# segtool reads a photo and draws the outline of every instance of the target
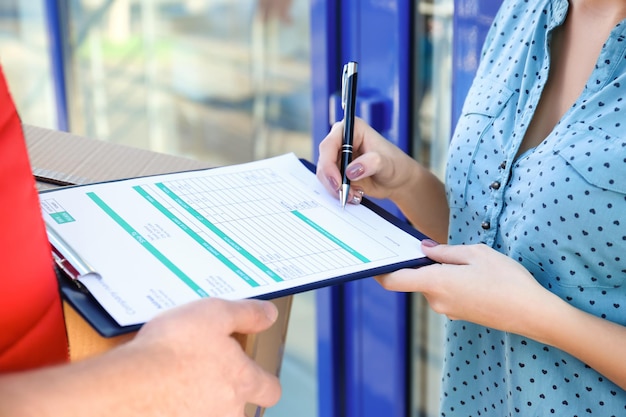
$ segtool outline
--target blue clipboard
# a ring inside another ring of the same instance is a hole
[[[112,337],[139,330],[142,325],[120,326],[88,291],[77,281],[71,279],[68,274],[59,267],[57,269],[60,292],[65,300],[103,337]],[[272,292],[255,298],[264,299],[272,299],[295,294],[329,286],[338,285],[351,281],[388,273],[399,269],[420,267],[434,263],[430,258],[421,257],[412,260],[375,268],[313,283],[303,285],[285,290]],[[401,229],[421,240],[429,238],[405,221],[392,214],[367,198],[363,198],[361,203],[386,220]],[[309,169],[315,174],[316,166],[307,160],[299,159]]]

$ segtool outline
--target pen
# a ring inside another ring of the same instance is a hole
[[[342,107],[344,111],[344,125],[340,167],[342,178],[341,188],[339,192],[339,196],[342,207],[344,209],[348,199],[350,185],[350,181],[347,176],[347,167],[350,163],[352,159],[353,149],[353,139],[355,116],[355,110],[357,87],[357,69],[358,63],[351,61],[344,65],[343,69],[342,84]]]

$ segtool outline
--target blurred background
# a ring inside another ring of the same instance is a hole
[[[243,1],[221,0],[71,0],[56,29],[68,41],[69,49],[63,52],[69,125],[74,133],[169,153],[188,156],[222,164],[241,162],[287,151],[306,157],[311,155],[310,124],[310,108],[309,21],[307,0],[253,0]],[[0,51],[3,65],[19,107],[23,119],[39,125],[56,127],[53,85],[47,22],[43,2],[18,0],[0,0]]]
[[[64,10],[49,2],[26,0],[0,0],[0,60],[23,123],[68,131],[80,135],[206,161],[216,165],[234,164],[289,152],[310,160],[312,156],[311,123],[309,3],[303,0],[70,0]],[[315,295],[311,292],[295,296],[282,375],[285,393],[279,405],[267,411],[266,416],[307,416],[317,416],[316,378]],[[54,31],[68,47],[65,51],[55,50]],[[58,25],[50,28],[50,12],[57,13]],[[59,86],[58,71],[63,71],[64,86]],[[66,108],[68,113],[59,115],[58,108]],[[62,65],[52,57],[62,55]]]

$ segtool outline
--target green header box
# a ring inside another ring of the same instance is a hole
[[[50,213],[50,215],[57,224],[61,224],[68,223],[76,221],[75,220],[68,212],[64,211],[60,212],[52,213]]]

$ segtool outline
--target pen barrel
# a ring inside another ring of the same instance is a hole
[[[352,159],[352,152],[353,154],[352,148],[353,148],[352,144],[342,144],[341,161],[342,184],[350,184],[350,181],[347,176],[347,167],[350,163]]]
[[[357,78],[358,74],[355,72],[345,78],[346,85],[346,96],[344,112],[344,120],[343,141],[341,153],[341,160],[342,184],[350,184],[346,174],[346,169],[352,160],[353,148],[353,141],[355,118],[357,87]]]

